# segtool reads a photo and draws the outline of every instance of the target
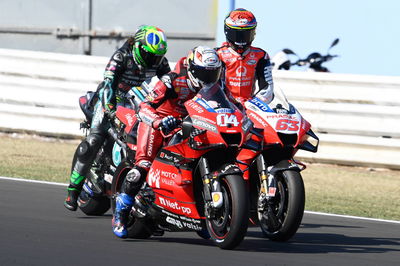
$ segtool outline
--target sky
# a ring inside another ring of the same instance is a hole
[[[340,42],[330,50],[330,54],[335,54],[340,56],[324,64],[331,72],[338,73],[376,75],[400,76],[400,0],[382,0],[378,1],[366,0],[336,0],[332,1],[316,0],[286,0],[282,1],[262,0],[234,0],[235,8],[244,8],[252,11],[256,18],[258,23],[255,40],[252,44],[267,51],[271,57],[280,50],[284,48],[289,48],[303,58],[312,52],[318,52],[324,55],[334,39],[339,38]],[[230,9],[232,0],[219,0],[217,43],[222,43],[225,39],[223,31],[223,21]],[[292,70],[301,70],[299,67]]]

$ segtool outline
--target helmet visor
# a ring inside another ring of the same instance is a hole
[[[160,55],[149,52],[141,46],[140,46],[139,50],[140,56],[146,67],[153,68],[157,68],[161,63],[164,57],[164,54]]]
[[[254,39],[255,35],[255,28],[251,29],[234,29],[227,26],[226,26],[225,30],[226,34],[226,38],[232,43],[238,45],[250,45]]]
[[[198,79],[200,81],[205,84],[211,84],[217,82],[220,77],[221,71],[221,67],[202,67],[194,65],[190,66],[190,70],[194,77]]]

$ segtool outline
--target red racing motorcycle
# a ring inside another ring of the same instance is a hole
[[[264,137],[262,152],[255,153],[254,151],[242,149],[238,157],[238,162],[244,170],[250,173],[244,176],[250,189],[250,218],[253,223],[259,225],[264,235],[274,241],[287,241],[297,232],[303,216],[305,203],[305,193],[303,181],[300,172],[305,169],[305,165],[293,159],[299,149],[317,153],[319,138],[312,132],[310,123],[305,120],[294,106],[288,102],[282,91],[276,88],[274,92],[274,98],[270,103],[266,103],[261,96],[252,98],[245,103],[247,115],[253,122],[255,128],[262,128]]]
[[[248,212],[248,197],[242,172],[236,164],[236,158],[239,152],[252,136],[252,122],[234,105],[226,97],[219,84],[201,89],[196,97],[184,103],[189,115],[183,119],[180,129],[176,130],[160,150],[151,167],[144,184],[136,197],[141,197],[147,204],[147,210],[140,209],[134,204],[129,216],[128,229],[130,238],[147,238],[153,235],[161,235],[166,231],[195,231],[203,238],[211,238],[217,246],[223,249],[233,249],[241,243],[247,231],[249,217]],[[122,183],[133,164],[133,158],[126,158],[115,171],[112,186],[114,197],[120,192]],[[258,149],[262,148],[259,142]]]
[[[87,215],[102,215],[110,209],[111,203],[110,199],[112,195],[111,190],[112,178],[117,167],[124,157],[134,157],[136,148],[137,120],[136,113],[138,106],[145,98],[148,93],[149,85],[150,81],[146,81],[139,87],[134,87],[126,93],[127,102],[125,106],[119,106],[116,112],[112,115],[108,114],[108,118],[111,122],[111,126],[108,130],[106,139],[96,155],[95,159],[90,168],[81,193],[78,200],[78,207]],[[94,107],[98,100],[98,92],[89,91],[83,96],[79,97],[79,105],[85,116],[85,120],[79,126],[88,133],[93,117]],[[72,164],[73,166],[77,159],[75,154]],[[123,119],[123,123],[119,122]]]

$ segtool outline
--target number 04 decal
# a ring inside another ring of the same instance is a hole
[[[299,121],[295,120],[283,119],[279,119],[276,125],[276,130],[287,131],[298,131],[299,129]]]
[[[236,116],[231,114],[232,115],[224,114],[219,114],[217,117],[217,124],[220,126],[228,126],[228,124],[233,124],[235,127],[239,125],[239,123]]]

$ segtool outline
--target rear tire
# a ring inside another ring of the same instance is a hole
[[[278,228],[270,228],[267,222],[263,217],[260,221],[260,226],[264,236],[272,240],[281,242],[289,240],[297,231],[301,223],[304,212],[305,202],[305,193],[303,181],[300,173],[296,171],[286,170],[279,173],[275,176],[277,180],[277,190],[272,210],[278,224]]]
[[[111,202],[113,214],[115,211],[115,199],[121,191],[122,184],[125,179],[127,174],[132,168],[132,164],[125,160],[120,163],[115,172],[112,184],[112,198]],[[144,219],[137,219],[133,216],[131,212],[130,212],[127,225],[128,234],[128,238],[142,239],[146,239],[151,237],[152,233],[148,230],[144,223]]]
[[[239,175],[227,175],[221,179],[221,188],[223,195],[223,205],[218,212],[215,218],[206,219],[207,228],[212,240],[222,249],[233,249],[239,245],[247,233],[249,215],[248,214],[248,207],[249,207],[246,188],[243,178]]]
[[[100,216],[107,212],[110,208],[111,202],[110,204],[110,199],[106,196],[101,196],[94,198],[91,197],[86,191],[82,190],[81,194],[79,195],[78,202],[78,206],[80,210],[84,213],[89,216]],[[73,167],[75,164],[77,159],[77,155],[75,152],[73,159],[71,168],[71,172],[73,171]]]
[[[109,210],[111,205],[110,200],[107,196],[104,196],[93,198],[84,191],[82,191],[79,197],[78,201],[78,205],[82,212],[89,216],[100,216],[107,212]]]

